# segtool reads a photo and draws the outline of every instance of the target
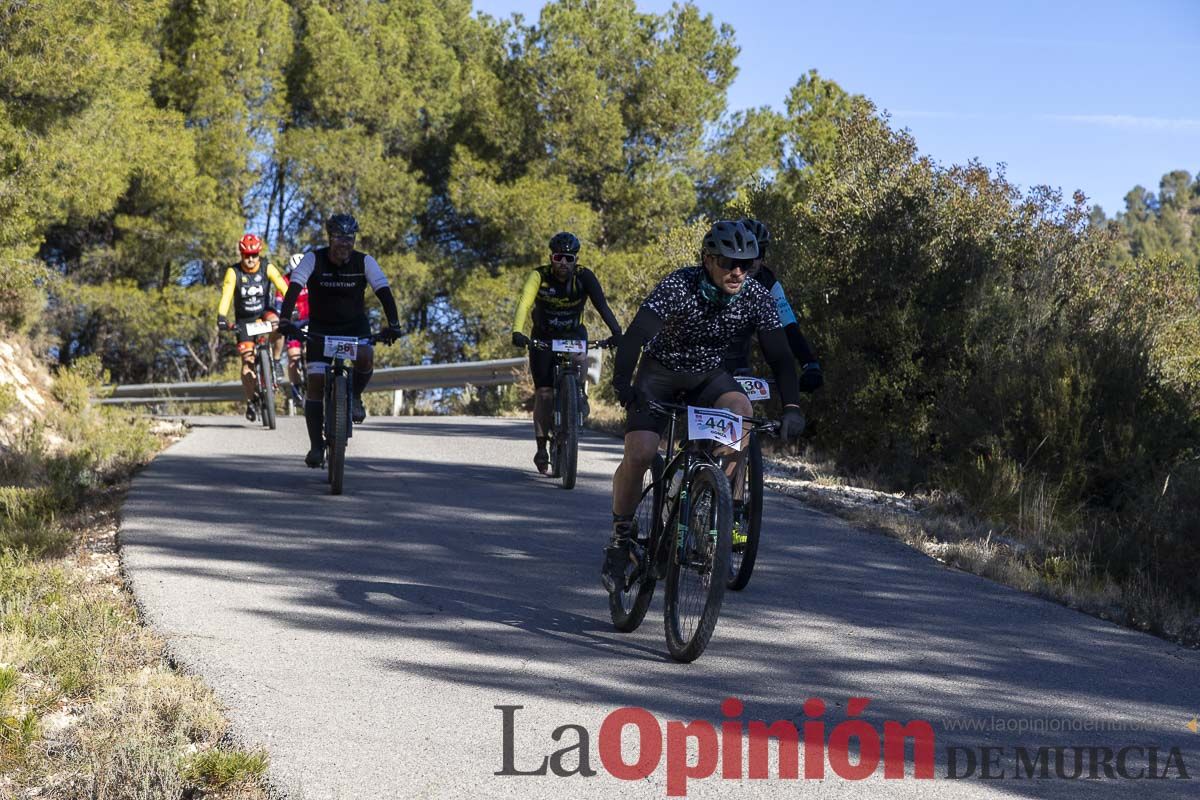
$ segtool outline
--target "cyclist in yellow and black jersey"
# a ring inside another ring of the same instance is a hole
[[[240,262],[228,267],[224,274],[221,297],[218,308],[218,330],[238,330],[237,348],[242,360],[241,380],[247,404],[246,416],[249,421],[255,421],[254,399],[257,388],[254,342],[239,325],[262,320],[276,325],[279,319],[271,305],[272,287],[285,292],[288,285],[275,265],[261,266],[262,241],[256,234],[246,233],[239,242]],[[234,313],[233,319],[229,319],[231,309]]]
[[[622,330],[608,305],[602,287],[593,272],[577,264],[580,240],[569,232],[560,232],[550,239],[551,263],[532,270],[525,282],[513,322],[512,343],[518,347],[527,347],[531,339],[587,339],[587,331],[581,320],[588,299],[611,331],[610,344],[617,345]],[[548,471],[547,432],[552,425],[554,353],[546,350],[530,349],[529,362],[536,391],[533,417],[536,442],[535,464],[541,473]],[[587,415],[587,403],[585,398],[583,410]]]

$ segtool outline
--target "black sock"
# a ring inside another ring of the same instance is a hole
[[[373,369],[363,372],[355,370],[353,374],[354,393],[356,397],[361,397],[373,374]]]
[[[619,515],[613,512],[613,540],[629,538],[631,529],[633,524],[634,514],[629,514]]]
[[[548,437],[536,437],[537,452],[542,453],[546,452]]]
[[[305,400],[305,413],[306,425],[312,449],[321,449],[323,445],[323,400]]]

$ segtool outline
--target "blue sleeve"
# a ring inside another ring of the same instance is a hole
[[[781,283],[776,281],[770,291],[772,296],[775,300],[777,310],[782,326],[786,327],[789,325],[798,324],[797,319],[785,295]]]

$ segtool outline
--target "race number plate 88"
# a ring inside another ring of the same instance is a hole
[[[747,396],[752,402],[766,400],[770,398],[770,392],[768,382],[762,378],[750,377],[737,377],[735,379],[740,385]]]
[[[352,360],[356,359],[358,343],[358,339],[354,337],[325,337],[324,342],[324,356],[332,358],[343,358]]]
[[[585,340],[562,340],[556,339],[552,341],[552,351],[566,353],[586,353],[587,349],[587,344]]]

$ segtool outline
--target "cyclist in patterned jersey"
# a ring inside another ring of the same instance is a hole
[[[303,403],[302,375],[300,369],[303,343],[299,339],[289,338],[286,342],[288,373],[293,401],[298,405]],[[295,319],[307,321],[309,316],[308,305],[308,290],[305,286],[300,292],[295,303],[293,315]],[[291,256],[284,271],[284,275],[290,283],[291,275],[306,253],[296,253]],[[276,306],[282,308],[283,293],[276,293]]]
[[[783,288],[772,271],[765,264],[766,255],[770,242],[770,232],[762,222],[747,217],[739,221],[756,237],[759,248],[759,256],[755,259],[750,277],[767,289],[775,301],[778,314],[792,354],[801,366],[799,386],[801,392],[815,392],[823,383],[823,376],[819,362],[809,343],[800,330],[796,316],[785,295]],[[724,360],[725,367],[732,375],[749,374],[751,370],[751,357],[752,337],[749,331],[732,340]]]
[[[283,292],[287,286],[278,270],[270,263],[263,269],[261,265],[262,240],[256,235],[247,232],[239,241],[240,262],[227,268],[224,275],[221,296],[218,307],[218,330],[238,330],[237,348],[242,361],[241,379],[246,400],[246,418],[253,422],[256,418],[254,399],[257,393],[256,361],[254,339],[245,335],[242,325],[261,320],[276,325],[279,319],[268,301],[271,285]],[[231,310],[235,313],[233,319],[228,318]]]
[[[291,316],[302,290],[308,288],[310,334],[366,337],[370,335],[370,326],[364,302],[365,290],[369,284],[382,305],[388,326],[380,332],[380,341],[391,342],[401,335],[397,307],[386,277],[374,257],[353,249],[359,225],[352,215],[339,213],[332,216],[326,222],[329,245],[305,254],[292,271],[281,310],[283,332],[299,337],[299,331],[291,322]],[[323,464],[324,376],[329,359],[325,357],[321,339],[309,339],[306,349],[308,371],[305,416],[311,446],[304,462],[310,467],[317,468]],[[369,345],[359,346],[353,375],[352,416],[355,423],[362,422],[366,416],[361,397],[373,373],[373,350]]]
[[[627,411],[624,456],[613,478],[613,533],[605,554],[601,580],[609,592],[624,584],[640,557],[633,517],[641,491],[643,477],[657,451],[666,421],[643,406],[646,399],[672,403],[678,393],[685,393],[688,405],[728,409],[742,416],[751,415],[751,403],[722,363],[731,340],[754,331],[779,386],[784,405],[781,434],[786,438],[797,437],[803,428],[795,369],[773,297],[762,285],[748,279],[754,259],[760,255],[756,238],[742,223],[724,220],[715,222],[703,239],[700,265],[676,270],[663,279],[645,300],[624,335],[615,359],[612,383],[618,398]],[[733,451],[736,460],[742,452]]]
[[[621,334],[620,326],[608,305],[602,288],[593,272],[577,264],[580,241],[570,232],[559,232],[549,240],[551,262],[532,271],[525,282],[513,322],[512,343],[518,347],[528,347],[531,338],[540,340],[563,339],[587,340],[587,331],[580,321],[588,299],[612,333],[606,344],[616,344]],[[548,430],[552,427],[554,354],[546,350],[531,349],[529,353],[530,370],[535,384],[534,423],[536,447],[534,462],[540,473],[547,473],[549,466],[547,447]],[[585,417],[589,414],[585,395],[582,412]],[[585,355],[576,359],[577,369],[585,361]]]

